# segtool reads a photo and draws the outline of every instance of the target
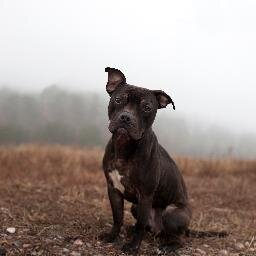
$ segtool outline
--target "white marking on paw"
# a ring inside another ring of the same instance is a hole
[[[124,193],[124,189],[125,190],[123,185],[121,183],[121,178],[124,177],[120,175],[118,171],[119,170],[114,169],[116,170],[114,170],[110,172],[109,171],[109,175],[113,183],[113,186],[117,189],[122,193]]]

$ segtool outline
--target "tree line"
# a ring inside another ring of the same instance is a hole
[[[99,93],[87,92],[69,92],[54,85],[44,89],[41,93],[23,93],[5,89],[0,90],[0,145],[30,143],[71,144],[85,146],[95,146],[104,147],[110,135],[108,131],[107,104],[108,100],[107,96]],[[161,111],[157,117],[154,127],[160,141],[168,150],[174,154],[178,154],[194,156],[209,156],[218,157],[230,155],[245,158],[254,158],[256,155],[256,136],[248,135],[242,135],[236,136],[223,128],[209,127],[205,130],[198,124],[196,128],[192,128],[191,124],[181,116],[174,115],[170,112],[166,111]]]

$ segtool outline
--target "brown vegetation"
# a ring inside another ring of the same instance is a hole
[[[6,249],[8,255],[120,255],[121,244],[126,237],[126,228],[122,232],[120,243],[114,244],[103,244],[97,239],[100,233],[109,229],[112,221],[110,209],[106,192],[106,186],[104,176],[101,170],[101,162],[103,151],[99,149],[86,149],[73,147],[24,145],[16,147],[0,147],[0,250]],[[193,220],[190,228],[198,230],[226,230],[231,234],[225,238],[193,238],[188,240],[185,247],[179,250],[176,255],[226,255],[256,255],[256,161],[246,161],[233,159],[211,160],[194,159],[183,157],[174,157],[184,175],[188,188],[193,209]],[[141,255],[158,255],[157,246],[159,241],[148,234],[142,246]],[[129,204],[126,205],[125,227],[134,222],[129,212]],[[6,230],[11,227],[15,227],[15,231],[12,235]]]

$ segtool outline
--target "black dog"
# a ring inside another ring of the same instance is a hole
[[[137,254],[146,228],[157,234],[163,233],[168,236],[175,236],[176,238],[187,232],[191,217],[191,210],[188,203],[188,198],[186,188],[181,174],[175,163],[170,157],[163,147],[159,144],[156,136],[152,130],[152,126],[158,109],[164,108],[170,103],[175,107],[171,97],[161,90],[151,90],[127,84],[124,74],[119,70],[112,68],[106,68],[105,71],[108,72],[108,81],[106,87],[107,91],[111,97],[108,108],[108,113],[110,121],[109,130],[113,134],[106,148],[103,162],[103,166],[108,186],[108,193],[113,215],[113,226],[111,232],[104,235],[105,241],[112,242],[118,237],[123,221],[123,215],[124,199],[133,203],[131,211],[137,221],[133,238],[131,241],[123,246],[123,252]]]

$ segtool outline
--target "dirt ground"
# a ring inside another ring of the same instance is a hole
[[[73,147],[26,145],[17,147],[0,147],[0,255],[70,255],[74,256],[85,255],[122,255],[120,248],[129,235],[127,228],[134,223],[129,210],[130,205],[126,203],[125,223],[120,240],[114,244],[104,244],[98,238],[99,234],[110,229],[112,221],[111,213],[106,191],[106,184],[101,167],[102,151],[98,149],[85,149]],[[202,230],[212,230],[216,231],[225,230],[231,234],[224,238],[193,238],[187,239],[185,246],[170,255],[238,255],[256,255],[256,161],[243,161],[232,159],[212,160],[204,160],[181,157],[174,157],[183,173],[188,189],[193,210],[193,220],[191,224],[191,229]],[[160,241],[148,233],[142,244],[140,255],[165,255],[158,248]]]

